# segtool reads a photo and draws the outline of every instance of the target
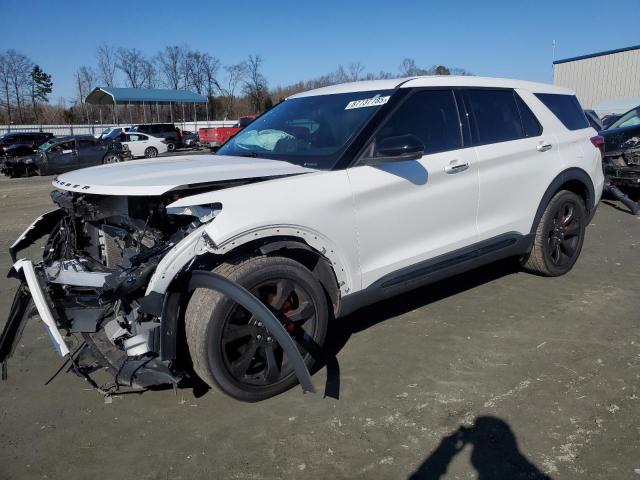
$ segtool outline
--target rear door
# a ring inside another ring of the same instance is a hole
[[[424,155],[418,160],[355,166],[347,170],[354,195],[363,289],[387,275],[391,282],[398,281],[407,269],[418,269],[420,264],[435,257],[477,242],[476,216],[478,203],[478,175],[473,148],[463,148],[460,120],[453,92],[449,89],[430,89],[413,92],[380,127],[367,150],[375,151],[375,144],[390,137],[412,134],[418,137],[425,146]]]
[[[460,89],[456,94],[466,111],[469,133],[477,158],[480,186],[478,213],[478,231],[480,240],[492,239],[505,234],[528,234],[540,200],[551,181],[562,168],[559,162],[555,137],[545,130],[519,94],[512,89],[470,89]]]
[[[145,143],[148,138],[146,135],[139,133],[130,133],[126,135],[126,144],[130,151],[133,157],[140,157],[144,156]]]
[[[107,148],[103,143],[90,138],[82,138],[78,140],[78,162],[80,167],[84,167],[98,165],[102,163],[102,160],[106,152]]]

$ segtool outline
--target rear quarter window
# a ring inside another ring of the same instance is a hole
[[[576,97],[572,95],[537,93],[535,95],[564,125],[568,130],[577,130],[589,127],[589,124],[579,103]]]

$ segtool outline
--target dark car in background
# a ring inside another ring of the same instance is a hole
[[[623,115],[599,133],[604,138],[605,144],[605,154],[615,154],[621,152],[623,144],[632,138],[636,137],[640,137],[640,105],[623,114]]]
[[[155,124],[144,124],[133,126],[129,132],[137,132],[144,133],[149,135],[167,140],[168,151],[171,152],[183,145],[183,138],[181,130],[171,123],[166,124],[159,123]]]
[[[130,158],[130,152],[124,150],[119,142],[107,141],[97,139],[90,135],[53,138],[42,144],[34,154],[17,158],[7,159],[2,166],[0,171],[11,178],[23,176],[53,174],[101,164],[114,163]]]
[[[53,137],[53,133],[41,132],[12,132],[0,136],[0,157],[8,156],[9,157],[25,155],[32,153],[40,145]]]

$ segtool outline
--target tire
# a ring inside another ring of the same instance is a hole
[[[570,191],[562,190],[555,194],[547,206],[536,229],[533,247],[528,257],[523,263],[524,269],[532,273],[545,276],[560,276],[570,271],[579,257],[583,245],[587,218],[586,208],[582,198]]]
[[[196,289],[190,300],[185,313],[185,330],[194,370],[208,385],[238,400],[252,402],[263,400],[278,394],[294,386],[298,382],[291,366],[282,355],[282,350],[263,327],[255,322],[246,311],[230,299],[215,291],[206,289]],[[246,259],[234,264],[222,264],[213,270],[245,287],[264,302],[285,326],[297,343],[308,367],[312,366],[325,340],[329,317],[327,300],[321,285],[304,266],[288,258],[260,256]],[[303,333],[307,340],[300,343]],[[289,317],[301,317],[292,322]]]
[[[154,147],[147,147],[144,152],[145,159],[146,158],[154,158],[158,156],[158,150]]]
[[[103,164],[107,164],[118,163],[122,161],[122,159],[117,155],[112,153],[108,153],[103,159]]]
[[[176,144],[173,142],[168,142],[167,144],[167,148],[169,152],[174,152],[176,149]]]

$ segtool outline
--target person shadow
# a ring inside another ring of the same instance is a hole
[[[543,473],[520,452],[514,433],[506,422],[496,417],[490,416],[481,416],[476,418],[474,425],[470,427],[461,426],[451,434],[443,438],[438,446],[409,478],[409,480],[436,480],[444,477],[451,462],[467,445],[472,445],[471,463],[477,472],[479,480],[514,480],[518,479],[537,480],[552,480],[549,476]]]

